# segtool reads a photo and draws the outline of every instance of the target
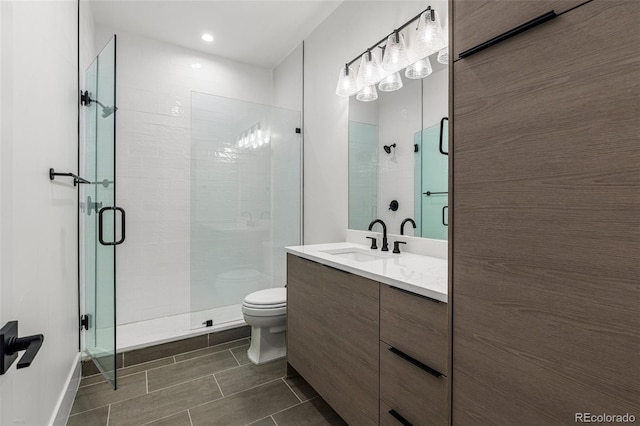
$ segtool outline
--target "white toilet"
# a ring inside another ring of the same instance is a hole
[[[250,360],[255,364],[260,364],[286,356],[286,342],[285,338],[286,324],[286,288],[278,287],[254,292],[246,296],[242,305],[242,310],[245,322],[252,327],[251,338],[251,343],[247,353]]]

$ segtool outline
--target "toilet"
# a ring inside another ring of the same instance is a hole
[[[252,327],[251,336],[251,343],[247,353],[250,360],[255,364],[261,364],[286,356],[286,343],[285,339],[286,323],[286,288],[279,287],[254,292],[246,296],[242,304],[242,310],[245,322]]]

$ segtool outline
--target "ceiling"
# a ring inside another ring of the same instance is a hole
[[[91,6],[94,20],[97,25],[104,25],[116,30],[134,33],[166,42],[258,66],[273,69],[334,10],[339,6],[342,0],[251,1],[241,0],[230,1],[206,0],[193,1],[189,0],[157,1],[153,0],[91,0]],[[207,31],[216,38],[212,43],[202,42],[201,35]]]

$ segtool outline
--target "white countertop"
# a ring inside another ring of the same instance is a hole
[[[447,265],[447,260],[438,258],[403,252],[399,254],[377,250],[370,250],[367,245],[346,242],[335,243],[285,247],[287,252],[305,259],[321,263],[348,272],[440,301],[448,303]],[[369,251],[373,255],[383,257],[376,260],[361,262],[325,252],[350,248]]]

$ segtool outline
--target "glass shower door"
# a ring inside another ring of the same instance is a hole
[[[418,148],[415,161],[415,215],[420,237],[444,240],[448,238],[447,224],[448,210],[448,133],[446,124],[438,123],[414,134],[414,142]]]
[[[116,388],[116,378],[115,255],[116,246],[124,241],[124,212],[115,205],[115,73],[116,38],[115,35],[100,53],[86,72],[86,95],[83,99],[84,108],[85,138],[83,161],[83,176],[91,182],[82,186],[80,195],[82,208],[81,217],[82,239],[84,246],[81,252],[81,265],[84,282],[85,316],[87,330],[84,335],[85,350],[108,381]]]

